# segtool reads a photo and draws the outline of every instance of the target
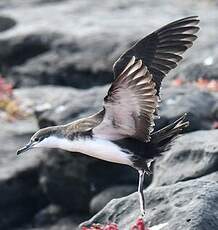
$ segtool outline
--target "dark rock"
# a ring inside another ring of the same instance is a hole
[[[0,16],[0,32],[2,32],[10,29],[16,25],[16,21],[13,19],[9,17],[4,16]]]
[[[54,223],[43,225],[44,226],[27,225],[21,226],[23,227],[16,230],[19,230],[54,230],[74,230],[78,229],[78,226],[82,219],[84,219],[84,216],[76,216],[70,215],[72,216],[69,216],[61,218]]]
[[[218,130],[214,130],[212,131],[199,131],[187,134],[177,139],[172,146],[170,151],[163,154],[163,157],[159,158],[155,163],[153,180],[151,186],[159,186],[171,184],[176,183],[179,181],[184,181],[200,177],[209,174],[218,170]]]
[[[210,129],[214,118],[212,114],[213,109],[216,103],[217,98],[207,91],[203,91],[192,85],[187,85],[180,87],[170,86],[163,88],[161,95],[162,95],[162,101],[160,104],[160,113],[161,119],[165,119],[166,123],[165,125],[170,123],[176,120],[180,116],[185,113],[188,113],[187,119],[190,123],[189,128],[185,131],[191,131],[203,129]]]
[[[64,44],[60,47],[66,51],[60,50],[59,46],[55,48],[51,51],[40,55],[32,59],[20,66],[14,67],[9,74],[10,78],[15,82],[17,86],[35,86],[41,84],[50,84],[55,85],[72,86],[78,88],[89,88],[93,86],[104,85],[112,81],[113,77],[112,71],[105,71],[105,68],[100,67],[104,64],[98,63],[102,61],[96,60],[96,63],[93,62],[94,57],[92,56],[95,52],[96,48],[92,46],[92,51],[89,55],[81,51],[79,46],[78,42],[69,46]],[[97,57],[101,60],[104,60],[104,57]],[[74,47],[72,52],[72,46]],[[44,52],[48,50],[43,50]],[[112,63],[111,66],[112,69]]]
[[[40,187],[38,181],[41,161],[40,156],[40,152],[22,155],[18,158],[16,154],[17,149],[25,144],[29,138],[29,133],[33,129],[27,125],[28,121],[19,121],[9,125],[2,121],[1,121],[0,146],[1,144],[0,161],[0,217],[0,229],[12,229],[12,227],[21,225],[33,217],[35,213],[47,204],[47,200]]]
[[[179,2],[179,7],[177,1],[167,0],[164,5],[167,9],[160,12],[160,2],[142,1],[137,1],[129,0],[121,3],[114,0],[104,4],[99,4],[99,1],[85,1],[75,4],[75,1],[63,1],[49,0],[45,1],[37,0],[17,2],[18,1],[6,1],[2,0],[0,4],[2,12],[6,15],[8,14],[18,22],[17,29],[11,30],[9,34],[0,35],[0,40],[4,41],[0,47],[2,51],[4,64],[1,72],[9,77],[19,86],[31,86],[41,84],[54,84],[69,85],[80,88],[88,88],[95,85],[102,85],[111,81],[113,76],[112,71],[112,64],[120,55],[136,41],[166,23],[176,19],[179,17],[191,15],[195,12],[196,14],[201,16],[201,21],[202,33],[199,33],[199,40],[192,50],[186,54],[186,61],[180,65],[193,66],[194,60],[198,59],[203,60],[212,54],[217,53],[217,40],[215,35],[216,31],[217,13],[215,3],[208,3],[206,6],[202,1],[195,5],[190,0],[185,4]],[[62,35],[59,39],[49,40],[49,44],[42,44],[38,38],[35,43],[27,42],[27,46],[23,43],[19,42],[19,37],[34,37],[42,34],[43,38],[50,35],[53,31]],[[19,48],[12,49],[12,53],[5,51],[8,42],[13,41],[21,44]],[[123,15],[131,15],[131,20],[127,20]],[[209,11],[211,15],[205,15],[205,10]],[[143,12],[146,8],[146,14]]]
[[[118,185],[127,185],[125,184],[133,185],[137,185],[138,175],[137,171],[135,169],[131,168],[128,166],[110,163],[99,160],[97,160],[93,162],[88,166],[88,170],[89,182],[90,180],[92,190],[96,193],[101,191],[111,186]],[[147,186],[150,184],[152,177],[146,176],[145,179],[145,186]],[[98,176],[103,174],[105,176],[99,177],[101,176]]]
[[[30,59],[35,58],[39,55],[46,52],[51,49],[52,43],[57,38],[61,36],[55,33],[46,33],[42,31],[37,33],[33,34],[26,35],[13,37],[9,39],[4,39],[0,40],[0,52],[1,72],[7,76],[7,68],[11,69],[13,65],[14,66],[18,66],[25,63]],[[22,83],[24,85],[28,85],[28,78],[21,78],[18,73],[15,78],[12,79],[14,84],[18,86]],[[40,83],[44,79],[43,73],[38,80],[33,78],[32,79],[33,82]],[[15,72],[14,74],[16,74],[16,70]],[[34,73],[37,74],[38,72]]]
[[[94,214],[98,212],[102,209],[103,209],[106,204],[113,199],[118,198],[120,198],[129,195],[129,194],[134,192],[137,191],[137,187],[136,186],[126,185],[121,185],[123,186],[118,186],[110,187],[104,190],[92,198],[90,205],[90,211],[93,215]]]
[[[165,230],[174,229],[199,230],[218,229],[218,182],[217,184],[218,173],[216,172],[212,174],[198,179],[181,182],[169,186],[148,188],[145,192],[147,213],[145,220],[148,226],[152,226],[167,222],[169,224],[161,229]],[[118,224],[120,229],[126,230],[130,228],[130,226],[134,224],[140,213],[139,208],[138,195],[135,193],[124,198],[113,200],[101,211],[88,221],[80,225],[83,226],[89,226],[94,223],[108,224],[109,223],[114,222]],[[216,181],[213,180],[215,176]]]
[[[66,212],[87,212],[88,210],[89,202],[91,198],[91,193],[90,184],[88,180],[87,164],[89,164],[91,159],[87,159],[86,157],[80,156],[70,153],[64,152],[59,150],[48,151],[47,156],[44,162],[42,171],[40,177],[40,182],[50,202],[58,205]]]
[[[217,101],[212,110],[212,115],[214,119],[214,120],[218,121],[218,101]],[[218,100],[218,97],[217,98]]]
[[[35,227],[33,228],[40,227],[53,224],[59,220],[59,219],[63,218],[64,214],[63,210],[58,206],[52,204],[43,209],[36,214],[33,219],[33,224],[31,224]]]
[[[44,158],[40,180],[42,187],[50,202],[60,206],[65,213],[73,212],[88,213],[89,211],[89,203],[92,197],[97,193],[109,186],[128,184],[137,184],[137,175],[136,171],[128,167],[114,164],[87,157],[77,153],[71,153],[58,150],[48,151]],[[148,186],[150,179],[146,179]]]

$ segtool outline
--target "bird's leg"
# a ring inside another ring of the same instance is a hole
[[[142,217],[145,217],[145,201],[143,191],[143,186],[145,171],[143,170],[138,170],[139,174],[139,177],[138,190],[140,205],[140,209]]]

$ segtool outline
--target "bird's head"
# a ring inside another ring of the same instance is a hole
[[[49,127],[41,129],[34,134],[31,138],[28,144],[22,148],[17,151],[17,155],[18,155],[29,150],[33,148],[43,147],[54,148],[59,147],[57,146],[56,145],[56,141],[54,141],[58,138],[61,138],[61,134],[62,135],[59,129],[55,126],[53,127]]]

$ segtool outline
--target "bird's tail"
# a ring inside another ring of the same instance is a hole
[[[189,126],[189,122],[187,121],[185,121],[187,114],[185,114],[182,116],[177,120],[171,124],[155,132],[151,135],[151,142],[158,146],[159,151],[162,152],[168,150],[172,141],[173,140],[177,137],[179,133],[181,133],[183,129]]]

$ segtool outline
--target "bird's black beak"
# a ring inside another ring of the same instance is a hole
[[[17,155],[18,155],[31,149],[32,147],[32,143],[31,142],[29,143],[25,146],[22,148],[18,150],[17,151]]]

